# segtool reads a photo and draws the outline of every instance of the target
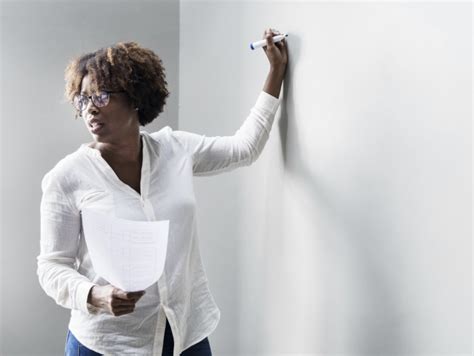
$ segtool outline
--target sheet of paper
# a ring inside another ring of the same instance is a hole
[[[94,270],[103,278],[113,285],[125,291],[137,291],[146,289],[160,278],[164,268],[168,241],[169,227],[169,220],[155,221],[136,221],[117,218],[104,213],[90,209],[82,209],[82,216],[83,231]]]

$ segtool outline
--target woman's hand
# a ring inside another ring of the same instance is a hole
[[[145,291],[126,292],[110,284],[103,286],[96,285],[91,288],[87,302],[98,308],[102,309],[111,314],[118,316],[133,312],[137,301],[145,294]]]
[[[286,38],[278,42],[274,43],[272,39],[275,36],[280,35],[279,31],[270,28],[265,30],[263,37],[267,41],[267,45],[263,47],[263,49],[269,60],[271,69],[279,72],[284,75],[286,68],[288,60],[288,53],[286,43]]]
[[[270,69],[264,85],[263,91],[279,99],[281,85],[285,76],[288,59],[288,53],[285,39],[276,43],[272,42],[272,37],[279,34],[279,31],[268,29],[264,31],[264,37],[267,41],[267,45],[263,48],[267,56],[270,63]]]

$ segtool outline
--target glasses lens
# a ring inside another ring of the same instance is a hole
[[[73,102],[77,110],[82,111],[85,107],[87,104],[88,98],[83,95],[82,95],[76,94],[78,95],[75,95]]]
[[[110,95],[106,92],[100,92],[96,95],[92,95],[92,101],[95,106],[100,107],[106,106],[108,104]],[[77,94],[74,98],[73,103],[76,109],[80,111],[84,111],[87,106],[89,101],[89,99],[86,95]]]
[[[108,104],[109,96],[110,95],[106,92],[100,92],[96,95],[93,95],[92,97],[94,105],[100,107],[104,106]]]

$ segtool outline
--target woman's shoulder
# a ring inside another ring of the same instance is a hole
[[[173,152],[181,151],[186,149],[187,143],[186,136],[182,136],[185,132],[173,129],[169,126],[166,126],[158,131],[149,134],[152,140],[162,149],[166,147],[168,151]]]
[[[174,136],[174,130],[170,126],[166,126],[157,131],[150,133],[147,132],[146,135],[148,135],[150,144],[155,148],[155,152],[173,152],[180,143],[178,139]]]
[[[66,155],[57,161],[44,175],[43,179],[47,178],[50,179],[56,179],[61,181],[68,180],[68,177],[72,175],[76,172],[81,169],[81,162],[83,159],[81,154],[80,149]]]
[[[145,134],[149,136],[152,140],[157,142],[162,141],[169,138],[173,131],[173,129],[169,126],[164,126],[164,127],[157,131],[153,132],[150,133],[146,131],[141,131]]]

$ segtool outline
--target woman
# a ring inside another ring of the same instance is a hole
[[[41,286],[58,304],[71,310],[65,355],[212,355],[208,337],[215,330],[221,314],[212,296],[200,256],[196,230],[195,201],[192,183],[193,176],[218,174],[255,161],[266,143],[279,102],[278,98],[287,63],[287,50],[285,41],[274,44],[271,39],[278,31],[267,29],[264,34],[268,44],[264,49],[270,64],[270,70],[263,89],[249,115],[235,135],[210,137],[182,131],[173,131],[169,126],[151,134],[138,128],[154,120],[163,110],[168,93],[162,62],[157,55],[133,42],[123,43],[82,56],[70,62],[65,72],[67,98],[76,108],[76,118],[81,116],[95,141],[80,146],[76,151],[62,159],[43,178],[41,208],[41,247],[37,272]],[[110,284],[94,272],[81,227],[81,209],[89,207],[123,219],[142,221],[170,220],[168,247],[163,273],[157,283],[142,291],[128,293]]]

